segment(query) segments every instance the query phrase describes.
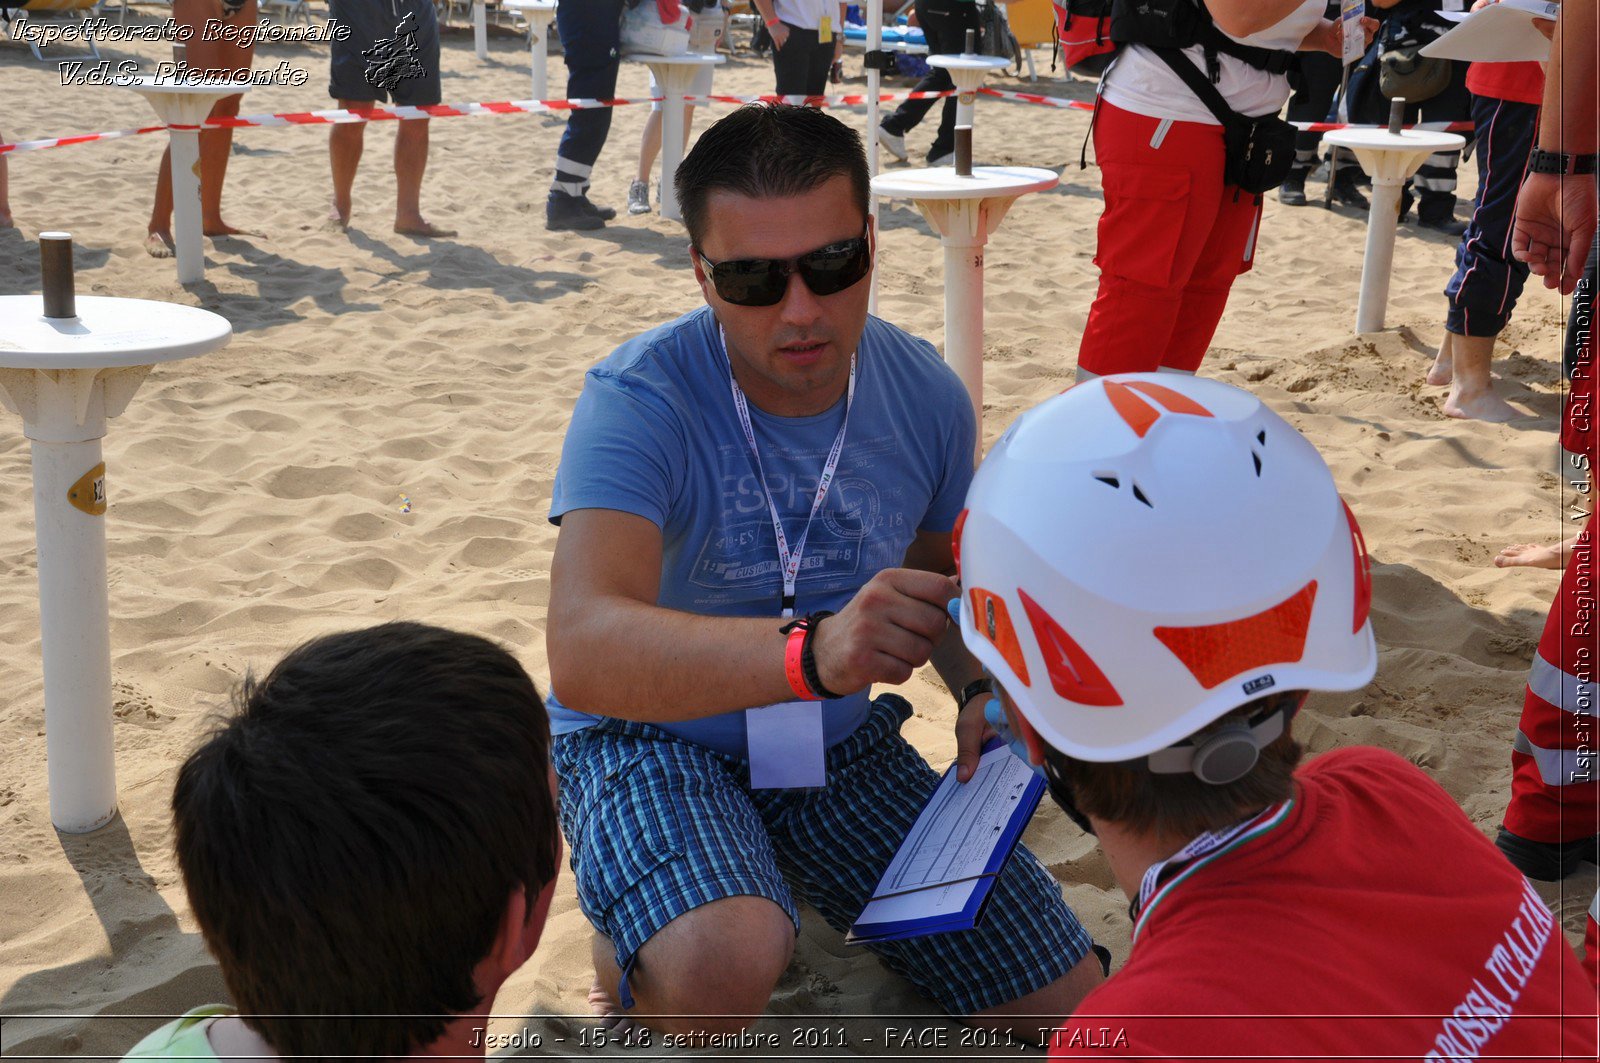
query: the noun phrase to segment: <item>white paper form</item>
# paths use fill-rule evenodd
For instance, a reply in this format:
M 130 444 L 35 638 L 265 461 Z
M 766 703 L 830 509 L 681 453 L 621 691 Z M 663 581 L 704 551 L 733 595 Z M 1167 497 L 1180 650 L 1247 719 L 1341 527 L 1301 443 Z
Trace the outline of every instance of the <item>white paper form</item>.
M 1444 17 L 1452 20 L 1461 19 L 1460 24 L 1420 49 L 1423 56 L 1472 61 L 1548 61 L 1551 44 L 1534 26 L 1534 20 L 1554 21 L 1559 13 L 1560 4 L 1546 0 L 1502 0 L 1477 11 L 1465 14 L 1444 13 Z
M 1012 822 L 1036 778 L 1032 769 L 1001 744 L 983 755 L 971 781 L 959 783 L 953 770 L 946 774 L 883 875 L 855 926 L 940 918 L 961 912 L 984 877 L 997 872 L 996 850 L 1014 844 L 1021 826 Z

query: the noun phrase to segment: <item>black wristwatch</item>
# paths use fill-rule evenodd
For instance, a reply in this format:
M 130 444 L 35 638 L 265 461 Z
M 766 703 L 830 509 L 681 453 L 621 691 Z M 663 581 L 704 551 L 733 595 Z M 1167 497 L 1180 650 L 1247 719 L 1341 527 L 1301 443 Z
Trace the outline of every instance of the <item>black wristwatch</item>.
M 1594 153 L 1578 154 L 1544 151 L 1536 147 L 1529 154 L 1528 173 L 1563 175 L 1591 175 L 1597 173 L 1597 161 L 1600 161 L 1600 156 Z
M 995 694 L 996 688 L 995 681 L 990 677 L 986 676 L 966 685 L 958 696 L 958 713 L 964 710 L 973 699 L 983 693 Z

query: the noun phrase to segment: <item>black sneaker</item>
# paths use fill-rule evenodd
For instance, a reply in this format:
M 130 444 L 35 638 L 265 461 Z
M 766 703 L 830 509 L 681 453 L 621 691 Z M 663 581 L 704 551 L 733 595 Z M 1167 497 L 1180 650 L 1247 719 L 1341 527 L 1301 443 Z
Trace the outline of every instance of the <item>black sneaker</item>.
M 1600 835 L 1561 843 L 1550 843 L 1533 841 L 1514 834 L 1501 826 L 1494 842 L 1512 864 L 1528 878 L 1541 881 L 1556 881 L 1565 877 L 1577 868 L 1578 864 L 1586 860 L 1595 862 L 1600 854 Z
M 585 208 L 603 221 L 613 220 L 617 215 L 616 209 L 611 207 L 602 207 L 595 204 L 586 195 L 577 197 Z
M 1291 173 L 1278 190 L 1278 200 L 1286 206 L 1306 206 L 1308 201 L 1305 193 L 1306 171 L 1302 169 L 1295 169 Z
M 576 231 L 588 231 L 604 228 L 605 220 L 587 198 L 552 191 L 547 199 L 546 212 L 546 229 L 553 231 L 569 230 Z
M 1349 169 L 1341 169 L 1336 174 L 1333 186 L 1333 200 L 1338 204 L 1364 210 L 1370 209 L 1370 202 L 1358 187 L 1355 175 Z

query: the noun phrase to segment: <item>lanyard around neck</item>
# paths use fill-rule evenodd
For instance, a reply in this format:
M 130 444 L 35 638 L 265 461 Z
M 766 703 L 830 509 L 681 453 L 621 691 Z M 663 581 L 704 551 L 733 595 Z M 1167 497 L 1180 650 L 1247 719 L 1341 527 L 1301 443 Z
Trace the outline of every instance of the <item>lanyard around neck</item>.
M 1203 866 L 1232 849 L 1281 825 L 1287 819 L 1295 800 L 1291 799 L 1270 806 L 1246 820 L 1221 831 L 1203 832 L 1172 856 L 1149 867 L 1142 878 L 1138 897 L 1130 909 L 1130 916 L 1135 920 L 1134 935 L 1136 939 L 1152 909 L 1178 883 Z
M 795 611 L 797 579 L 811 523 L 822 507 L 842 454 L 856 383 L 856 355 L 852 353 L 846 395 L 844 418 L 820 475 L 811 509 L 800 535 L 791 552 L 778 509 L 768 487 L 746 396 L 734 376 L 731 358 L 728 354 L 725 335 L 719 323 L 719 335 L 729 367 L 729 379 L 735 408 L 755 465 L 760 485 L 768 506 L 776 537 L 782 581 L 781 611 L 784 618 L 791 618 Z

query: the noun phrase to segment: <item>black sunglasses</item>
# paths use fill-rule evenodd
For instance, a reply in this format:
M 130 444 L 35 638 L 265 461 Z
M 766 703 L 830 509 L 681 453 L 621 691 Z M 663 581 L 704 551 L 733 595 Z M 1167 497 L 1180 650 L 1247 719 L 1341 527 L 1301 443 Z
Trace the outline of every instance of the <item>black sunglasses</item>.
M 871 249 L 864 232 L 861 237 L 828 245 L 792 259 L 749 259 L 713 263 L 695 247 L 694 252 L 704 265 L 719 297 L 730 304 L 749 307 L 765 307 L 779 304 L 787 290 L 789 276 L 798 273 L 811 292 L 818 296 L 832 295 L 853 286 L 867 275 L 871 266 Z

